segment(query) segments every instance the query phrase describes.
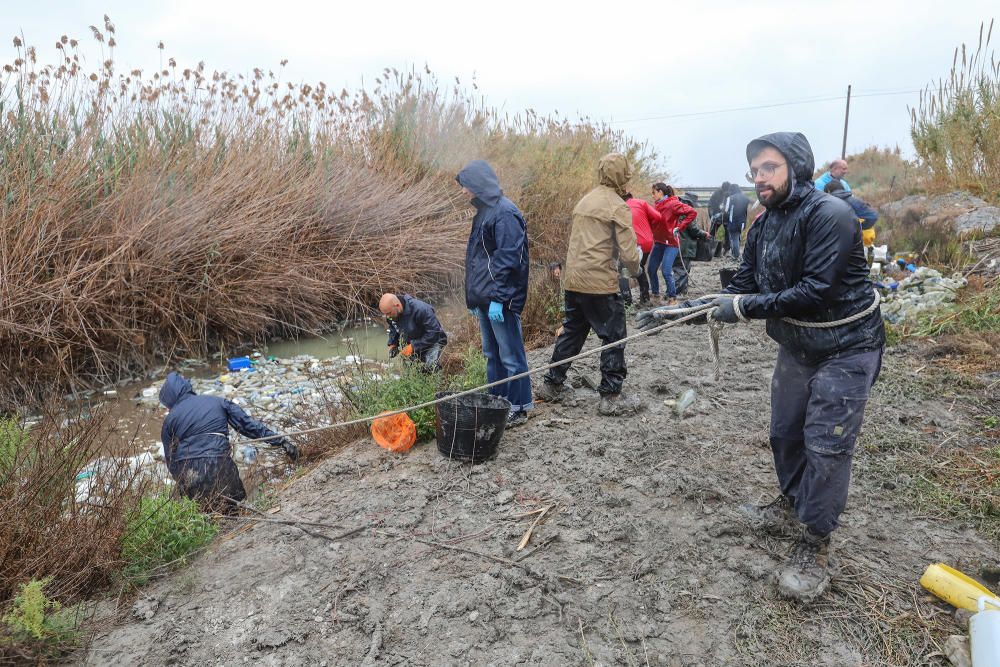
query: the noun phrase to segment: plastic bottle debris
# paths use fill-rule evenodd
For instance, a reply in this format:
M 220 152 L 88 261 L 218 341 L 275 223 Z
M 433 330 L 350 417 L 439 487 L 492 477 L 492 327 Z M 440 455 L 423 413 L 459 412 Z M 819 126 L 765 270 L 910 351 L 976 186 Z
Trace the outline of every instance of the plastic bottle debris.
M 967 280 L 959 274 L 947 279 L 938 271 L 926 267 L 914 268 L 913 274 L 899 282 L 894 291 L 889 294 L 881 307 L 883 318 L 893 324 L 915 318 L 920 312 L 940 310 L 949 307 L 956 297 L 956 292 L 967 284 Z
M 675 414 L 679 417 L 683 417 L 685 411 L 695 403 L 697 399 L 697 394 L 694 389 L 688 389 L 681 394 L 674 407 Z
M 251 445 L 241 445 L 236 450 L 234 458 L 236 463 L 242 463 L 248 465 L 253 464 L 257 459 L 258 453 L 256 448 Z
M 972 661 L 974 667 L 982 665 L 1000 665 L 1000 599 L 984 596 L 979 597 L 977 606 L 978 612 L 970 618 L 969 626 Z

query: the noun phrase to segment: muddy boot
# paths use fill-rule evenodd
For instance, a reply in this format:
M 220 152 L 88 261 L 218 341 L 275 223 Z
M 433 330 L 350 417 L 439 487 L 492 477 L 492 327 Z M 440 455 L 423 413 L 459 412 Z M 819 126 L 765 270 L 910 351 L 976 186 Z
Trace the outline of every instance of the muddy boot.
M 797 530 L 801 530 L 800 525 L 794 512 L 794 508 L 791 499 L 786 496 L 782 495 L 771 502 L 763 505 L 744 504 L 739 506 L 740 513 L 748 519 L 753 529 L 784 535 L 792 535 Z
M 568 406 L 575 406 L 576 402 L 576 396 L 575 391 L 572 387 L 565 384 L 554 384 L 546 381 L 534 390 L 534 398 L 548 403 L 561 403 Z
M 618 394 L 609 394 L 602 396 L 598 409 L 599 414 L 605 416 L 619 416 L 637 414 L 644 406 L 643 401 L 637 396 L 623 392 Z
M 506 427 L 507 429 L 514 428 L 525 424 L 528 420 L 528 415 L 526 411 L 522 410 L 513 411 L 513 410 L 508 413 Z
M 790 556 L 778 573 L 778 593 L 784 597 L 804 603 L 810 603 L 823 594 L 830 584 L 831 568 L 830 559 L 831 553 L 830 536 L 820 537 L 805 529 Z

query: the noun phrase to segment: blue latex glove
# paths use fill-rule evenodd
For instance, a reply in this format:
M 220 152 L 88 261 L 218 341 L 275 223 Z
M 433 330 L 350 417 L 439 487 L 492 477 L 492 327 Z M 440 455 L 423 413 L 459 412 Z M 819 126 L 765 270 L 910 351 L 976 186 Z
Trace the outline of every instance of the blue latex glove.
M 480 312 L 478 308 L 473 308 L 475 309 L 468 309 L 469 314 L 474 317 L 478 318 L 480 316 Z
M 503 304 L 491 300 L 488 313 L 488 316 L 491 321 L 500 322 L 504 322 L 503 309 Z

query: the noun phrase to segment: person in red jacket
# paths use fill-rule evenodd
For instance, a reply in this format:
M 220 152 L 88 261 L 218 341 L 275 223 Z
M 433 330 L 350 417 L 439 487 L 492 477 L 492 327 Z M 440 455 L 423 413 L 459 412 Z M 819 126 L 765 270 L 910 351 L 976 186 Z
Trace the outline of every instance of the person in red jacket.
M 648 202 L 642 199 L 634 198 L 631 193 L 626 193 L 625 197 L 626 203 L 629 207 L 632 215 L 632 223 L 641 252 L 641 272 L 637 279 L 640 290 L 640 305 L 647 305 L 650 297 L 649 290 L 649 282 L 646 274 L 647 268 L 647 263 L 653 248 L 652 223 L 663 223 L 662 215 Z
M 655 200 L 655 207 L 662 217 L 662 222 L 653 222 L 652 229 L 654 242 L 648 265 L 649 283 L 654 299 L 659 297 L 659 282 L 657 276 L 657 270 L 661 272 L 665 280 L 668 300 L 667 305 L 676 305 L 676 288 L 672 268 L 679 252 L 679 235 L 697 216 L 695 209 L 677 198 L 671 186 L 659 182 L 652 185 L 652 194 Z

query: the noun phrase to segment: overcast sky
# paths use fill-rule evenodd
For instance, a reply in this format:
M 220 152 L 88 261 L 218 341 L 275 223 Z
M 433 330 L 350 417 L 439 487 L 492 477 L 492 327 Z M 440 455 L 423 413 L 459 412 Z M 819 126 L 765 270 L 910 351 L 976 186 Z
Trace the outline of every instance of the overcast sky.
M 775 130 L 798 130 L 807 134 L 819 163 L 840 156 L 845 100 L 838 99 L 722 113 L 703 112 L 844 96 L 849 83 L 853 85 L 848 154 L 873 144 L 910 149 L 908 107 L 919 99 L 914 91 L 948 73 L 956 45 L 976 42 L 981 21 L 1000 15 L 995 0 L 822 2 L 648 2 L 598 3 L 507 0 L 501 2 L 437 1 L 308 2 L 297 0 L 161 0 L 155 3 L 115 0 L 3 2 L 1 55 L 5 63 L 15 57 L 10 37 L 23 31 L 28 43 L 38 45 L 44 62 L 54 62 L 54 42 L 64 32 L 90 45 L 88 25 L 100 25 L 106 12 L 116 25 L 119 69 L 157 67 L 159 39 L 182 68 L 203 59 L 209 68 L 243 73 L 255 67 L 276 68 L 281 59 L 289 59 L 284 80 L 327 83 L 331 88 L 356 88 L 362 80 L 371 81 L 383 67 L 429 66 L 442 80 L 475 78 L 490 103 L 512 112 L 529 108 L 608 121 L 653 145 L 679 185 L 709 185 L 738 178 L 746 171 L 744 148 L 749 138 Z

